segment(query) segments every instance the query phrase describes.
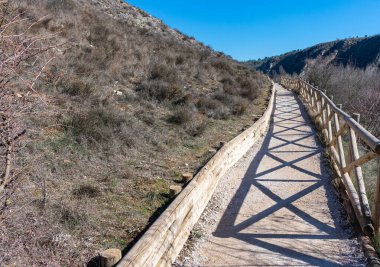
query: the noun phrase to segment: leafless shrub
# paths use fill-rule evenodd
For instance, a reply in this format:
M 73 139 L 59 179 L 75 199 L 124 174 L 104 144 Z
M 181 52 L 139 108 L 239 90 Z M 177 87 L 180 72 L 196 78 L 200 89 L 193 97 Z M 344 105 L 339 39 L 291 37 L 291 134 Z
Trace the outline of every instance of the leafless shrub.
M 237 90 L 237 86 L 234 80 L 230 77 L 226 77 L 221 80 L 221 82 L 223 85 L 223 92 L 229 94 L 235 94 Z
M 240 76 L 237 80 L 240 86 L 240 95 L 250 100 L 254 100 L 257 96 L 260 88 L 256 81 L 252 79 L 248 79 L 247 77 L 242 77 Z
M 178 79 L 177 73 L 175 69 L 164 64 L 154 64 L 151 71 L 150 78 L 154 80 L 160 80 L 165 81 L 171 83 L 175 83 L 179 80 Z
M 80 199 L 83 198 L 94 198 L 100 195 L 100 191 L 96 186 L 89 184 L 83 184 L 76 188 L 72 192 L 74 196 Z
M 47 4 L 46 4 L 48 9 L 51 10 L 59 10 L 68 11 L 72 10 L 75 6 L 75 2 L 72 0 L 47 0 Z
M 193 115 L 194 112 L 191 109 L 191 108 L 183 106 L 178 106 L 180 107 L 177 107 L 172 115 L 168 118 L 168 122 L 176 124 L 180 124 L 180 125 L 188 122 L 192 119 Z
M 206 119 L 202 116 L 198 114 L 196 117 L 187 124 L 185 129 L 186 131 L 189 135 L 194 137 L 199 136 L 203 134 L 207 127 L 207 119 Z
M 67 134 L 71 134 L 79 141 L 88 141 L 91 143 L 102 144 L 106 144 L 114 139 L 122 141 L 126 146 L 133 146 L 133 141 L 130 136 L 126 127 L 127 121 L 127 117 L 122 112 L 118 112 L 106 106 L 94 106 L 84 113 L 81 112 L 73 114 L 62 122 L 65 127 Z
M 213 67 L 219 70 L 222 70 L 230 74 L 234 73 L 233 72 L 233 70 L 231 66 L 228 62 L 223 59 L 216 59 L 212 61 L 211 64 Z
M 77 77 L 68 76 L 64 78 L 59 82 L 58 87 L 61 87 L 62 92 L 69 95 L 74 96 L 88 97 L 88 96 L 92 94 L 94 90 L 94 85 L 93 85 L 89 82 L 84 80 Z
M 10 7 L 8 1 L 0 1 L 0 8 L 1 17 L 0 28 L 0 47 L 1 51 L 0 58 L 0 157 L 2 161 L 0 164 L 1 171 L 0 184 L 0 199 L 5 206 L 7 203 L 7 199 L 12 191 L 7 189 L 21 174 L 20 166 L 17 166 L 16 160 L 17 154 L 21 144 L 20 140 L 25 135 L 26 129 L 24 122 L 25 117 L 32 110 L 31 94 L 35 93 L 34 87 L 36 82 L 41 75 L 44 69 L 34 68 L 32 63 L 39 60 L 38 55 L 54 47 L 45 43 L 55 35 L 30 35 L 29 30 L 38 22 L 31 22 L 20 14 L 15 13 Z M 23 86 L 26 92 L 21 91 Z
M 318 60 L 314 62 L 309 62 L 308 67 L 304 75 L 307 80 L 314 84 L 319 86 L 322 90 L 327 90 L 328 95 L 333 95 L 335 103 L 343 104 L 343 109 L 350 113 L 361 113 L 361 122 L 365 127 L 367 129 L 375 135 L 380 137 L 380 119 L 378 115 L 380 112 L 380 70 L 375 66 L 369 66 L 364 70 L 353 67 L 349 65 L 345 67 L 341 65 L 339 66 L 332 65 L 322 61 Z
M 171 100 L 182 95 L 182 88 L 177 84 L 171 84 L 164 81 L 156 80 L 152 80 L 144 82 L 136 89 L 136 90 L 144 95 L 160 101 L 169 100 Z
M 238 98 L 234 101 L 233 107 L 232 114 L 238 116 L 242 115 L 246 112 L 248 105 L 248 101 L 246 99 Z
M 79 210 L 73 205 L 71 204 L 63 203 L 60 205 L 55 205 L 53 208 L 57 217 L 58 221 L 63 225 L 69 229 L 73 229 L 76 228 L 81 225 L 87 220 L 87 216 Z
M 200 112 L 208 117 L 216 119 L 227 119 L 230 115 L 230 110 L 228 106 L 222 104 L 222 102 L 210 97 L 206 97 L 198 100 L 196 104 L 197 107 Z

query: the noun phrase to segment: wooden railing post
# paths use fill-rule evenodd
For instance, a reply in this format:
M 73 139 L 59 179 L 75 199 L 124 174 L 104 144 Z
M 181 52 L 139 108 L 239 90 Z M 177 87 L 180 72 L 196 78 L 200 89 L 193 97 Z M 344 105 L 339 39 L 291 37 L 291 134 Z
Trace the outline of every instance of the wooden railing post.
M 374 228 L 377 233 L 379 232 L 380 216 L 380 159 L 378 156 L 378 174 L 375 191 L 375 199 L 372 212 L 372 220 Z
M 359 195 L 361 204 L 362 211 L 366 224 L 368 227 L 372 227 L 371 222 L 371 213 L 366 192 L 366 189 L 363 176 L 361 167 L 359 166 L 358 166 L 353 169 L 355 170 L 354 175 L 356 178 L 357 183 L 359 191 Z M 358 148 L 357 143 L 357 138 L 355 132 L 352 128 L 350 128 L 349 133 L 349 139 L 350 139 L 349 143 L 351 152 L 351 162 L 359 159 L 360 157 Z M 354 113 L 356 114 L 353 114 L 354 119 L 358 122 L 360 121 L 360 114 Z M 374 228 L 370 229 L 367 229 L 367 231 L 370 231 L 372 235 L 373 233 Z
M 340 135 L 338 135 L 337 138 L 337 145 L 339 153 L 340 163 L 342 167 L 346 165 L 345 157 L 344 153 L 344 149 L 342 140 L 342 136 Z M 338 114 L 335 113 L 334 116 L 334 121 L 335 127 L 337 134 L 340 130 L 340 126 L 339 121 Z M 340 106 L 341 109 L 342 105 L 340 104 L 339 103 L 338 107 Z

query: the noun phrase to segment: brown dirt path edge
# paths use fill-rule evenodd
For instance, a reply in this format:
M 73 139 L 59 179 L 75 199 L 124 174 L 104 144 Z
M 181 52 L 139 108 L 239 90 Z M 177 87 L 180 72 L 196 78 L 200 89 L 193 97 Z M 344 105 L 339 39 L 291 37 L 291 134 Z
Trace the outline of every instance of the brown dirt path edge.
M 365 266 L 365 259 L 359 245 L 342 213 L 342 209 L 331 182 L 331 172 L 325 161 L 322 148 L 305 110 L 300 102 L 293 93 L 276 84 L 277 90 L 273 120 L 265 137 L 255 145 L 250 150 L 221 180 L 211 201 L 193 231 L 192 235 L 177 261 L 176 266 Z

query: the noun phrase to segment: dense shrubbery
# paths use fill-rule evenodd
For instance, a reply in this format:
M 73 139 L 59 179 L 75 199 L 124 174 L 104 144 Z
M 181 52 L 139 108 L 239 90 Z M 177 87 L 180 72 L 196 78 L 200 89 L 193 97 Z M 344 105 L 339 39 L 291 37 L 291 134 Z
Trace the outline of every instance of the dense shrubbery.
M 335 103 L 343 104 L 343 109 L 350 113 L 361 113 L 361 124 L 372 133 L 376 136 L 380 137 L 380 117 L 377 115 L 380 114 L 380 70 L 375 66 L 370 66 L 365 69 L 361 69 L 350 66 L 337 66 L 326 64 L 317 61 L 309 65 L 304 75 L 306 79 L 312 83 L 317 85 L 322 89 L 327 90 L 328 95 L 333 95 Z

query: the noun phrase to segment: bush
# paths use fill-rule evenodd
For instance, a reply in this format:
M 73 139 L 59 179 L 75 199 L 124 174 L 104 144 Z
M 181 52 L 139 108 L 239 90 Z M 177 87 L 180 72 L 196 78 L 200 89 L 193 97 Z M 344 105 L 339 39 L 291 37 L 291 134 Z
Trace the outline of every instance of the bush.
M 141 84 L 137 87 L 137 91 L 141 92 L 144 95 L 155 99 L 160 101 L 169 100 L 182 96 L 183 92 L 182 88 L 177 84 L 171 84 L 163 81 L 151 80 L 150 81 L 146 81 Z
M 168 67 L 167 65 L 161 64 L 155 64 L 152 68 L 150 76 L 150 79 L 157 80 L 161 80 L 170 83 L 176 83 L 178 82 L 178 78 L 177 71 L 173 68 Z
M 219 101 L 218 100 L 207 97 L 208 98 L 202 98 L 197 101 L 196 105 L 200 112 L 211 118 L 218 119 L 226 119 L 230 116 L 230 111 L 229 107 L 223 104 Z
M 306 70 L 305 77 L 309 82 L 319 86 L 320 89 L 327 90 L 327 95 L 333 95 L 335 103 L 343 104 L 343 109 L 349 113 L 361 113 L 361 124 L 375 136 L 380 136 L 380 119 L 378 115 L 380 111 L 379 106 L 380 108 L 380 70 L 375 66 L 370 66 L 364 70 L 353 67 L 349 65 L 345 67 L 341 65 L 339 66 L 330 65 L 322 61 L 317 61 L 313 64 L 309 64 L 309 68 Z
M 233 80 L 229 77 L 221 80 L 221 82 L 223 85 L 223 91 L 228 94 L 236 94 L 237 90 L 237 87 L 234 80 Z
M 223 59 L 215 59 L 215 60 L 211 62 L 211 64 L 215 69 L 224 71 L 232 75 L 234 71 L 233 70 L 231 66 L 231 63 L 226 61 Z
M 69 95 L 74 96 L 89 97 L 87 96 L 91 95 L 94 90 L 93 85 L 76 77 L 72 77 L 68 76 L 68 77 L 60 81 L 59 85 L 58 86 L 62 88 L 62 92 Z
M 233 106 L 232 114 L 235 115 L 239 116 L 244 114 L 247 109 L 248 105 L 248 101 L 244 99 L 238 98 L 235 102 Z
M 194 137 L 199 136 L 206 130 L 207 126 L 207 120 L 202 117 L 203 116 L 198 115 L 195 119 L 191 120 L 186 126 L 186 129 L 185 129 L 188 134 Z
M 108 142 L 117 139 L 125 142 L 129 146 L 131 145 L 131 141 L 127 132 L 125 125 L 127 124 L 126 117 L 121 114 L 109 108 L 111 107 L 95 106 L 85 113 L 74 113 L 62 123 L 66 126 L 66 131 L 74 136 L 80 142 L 82 138 L 91 142 L 102 143 Z
M 236 81 L 239 83 L 240 87 L 240 95 L 245 98 L 248 98 L 249 100 L 253 100 L 257 98 L 259 90 L 259 87 L 255 80 L 249 80 L 246 78 L 238 77 L 240 78 Z
M 75 4 L 73 0 L 47 0 L 46 5 L 47 9 L 54 11 L 71 11 L 75 6 Z
M 55 211 L 56 216 L 58 221 L 69 229 L 74 229 L 80 226 L 88 220 L 88 216 L 85 214 L 79 211 L 78 210 L 75 204 L 76 203 L 71 203 L 67 201 L 64 201 L 68 203 L 63 203 L 60 205 L 55 205 L 53 208 Z
M 73 195 L 78 198 L 80 199 L 85 198 L 94 198 L 99 196 L 100 194 L 100 190 L 96 187 L 92 185 L 88 184 L 84 184 L 86 185 L 81 185 L 77 188 L 73 190 Z
M 177 56 L 176 59 L 175 64 L 177 65 L 181 65 L 185 62 L 185 58 L 181 55 L 179 56 Z
M 192 119 L 193 115 L 193 112 L 189 109 L 191 108 L 187 107 L 179 106 L 174 112 L 168 119 L 168 121 L 169 123 L 178 124 L 180 125 L 188 122 Z

